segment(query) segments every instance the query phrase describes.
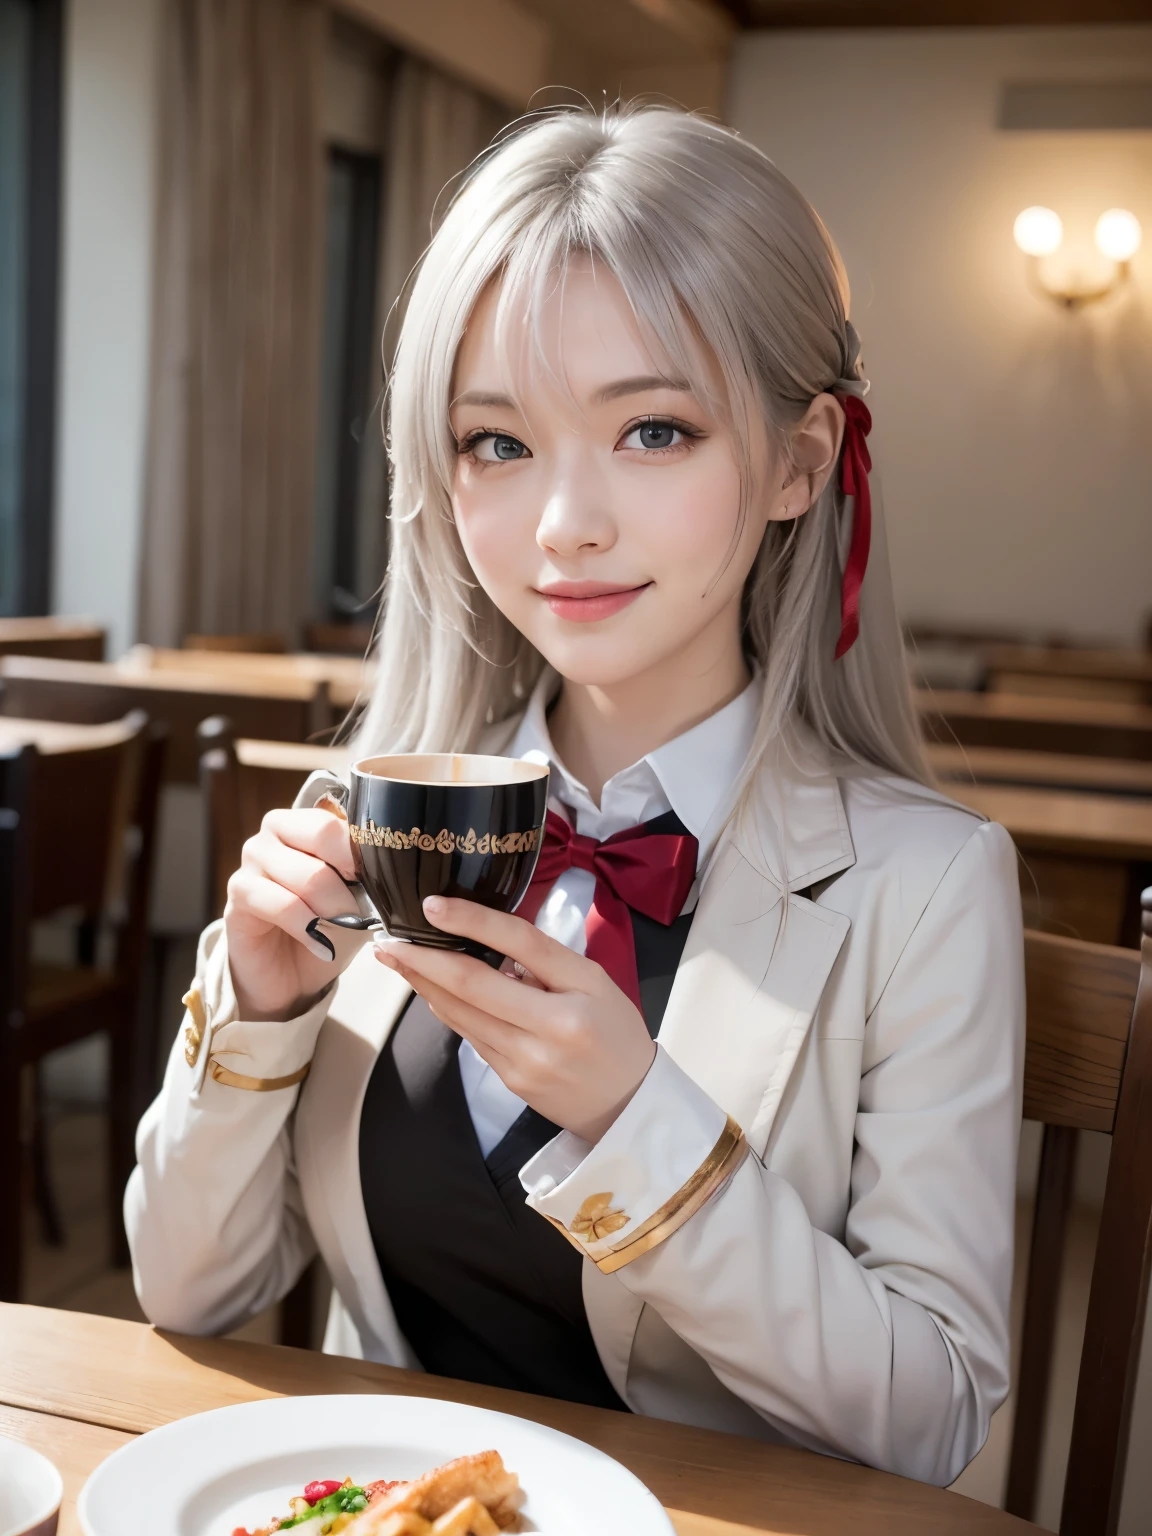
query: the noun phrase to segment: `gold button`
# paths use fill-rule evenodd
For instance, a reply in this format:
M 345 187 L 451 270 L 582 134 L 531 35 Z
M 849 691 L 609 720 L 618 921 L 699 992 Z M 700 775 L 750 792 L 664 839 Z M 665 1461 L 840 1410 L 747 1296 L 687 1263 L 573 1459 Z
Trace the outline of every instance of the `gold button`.
M 183 997 L 182 1002 L 190 1017 L 190 1021 L 185 1028 L 185 1059 L 190 1067 L 194 1067 L 197 1063 L 207 1026 L 206 1012 L 199 988 L 195 986 Z
M 570 1227 L 570 1231 L 586 1243 L 600 1241 L 629 1224 L 630 1218 L 621 1210 L 611 1208 L 613 1193 L 607 1192 L 590 1195 L 581 1205 Z

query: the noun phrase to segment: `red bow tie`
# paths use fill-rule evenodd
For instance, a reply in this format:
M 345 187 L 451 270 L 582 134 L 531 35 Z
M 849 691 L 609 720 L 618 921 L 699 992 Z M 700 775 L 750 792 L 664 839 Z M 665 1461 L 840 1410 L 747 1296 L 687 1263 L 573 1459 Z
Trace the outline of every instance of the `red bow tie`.
M 667 926 L 679 916 L 695 877 L 699 844 L 692 834 L 648 833 L 645 824 L 617 833 L 602 842 L 579 834 L 561 817 L 549 809 L 546 819 L 543 845 L 531 885 L 517 913 L 533 922 L 554 881 L 570 867 L 585 869 L 596 876 L 594 900 L 586 922 L 586 955 L 600 965 L 639 1009 L 641 1005 L 630 908 Z

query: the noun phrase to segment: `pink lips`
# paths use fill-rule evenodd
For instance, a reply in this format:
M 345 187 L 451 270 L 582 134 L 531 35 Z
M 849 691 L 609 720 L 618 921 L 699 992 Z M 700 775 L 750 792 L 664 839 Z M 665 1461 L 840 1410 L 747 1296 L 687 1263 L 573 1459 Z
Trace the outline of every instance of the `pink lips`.
M 576 622 L 594 622 L 611 617 L 632 603 L 650 583 L 627 587 L 622 587 L 587 581 L 557 583 L 545 589 L 538 589 L 555 616 Z

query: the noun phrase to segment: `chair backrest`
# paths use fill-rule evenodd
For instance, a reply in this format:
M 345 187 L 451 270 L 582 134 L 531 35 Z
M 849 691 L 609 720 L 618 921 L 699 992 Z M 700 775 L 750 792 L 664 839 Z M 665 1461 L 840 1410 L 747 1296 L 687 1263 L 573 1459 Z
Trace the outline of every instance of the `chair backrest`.
M 1028 1011 L 1023 1114 L 1045 1126 L 1031 1247 L 1013 1441 L 1006 1508 L 1029 1519 L 1035 1497 L 1062 1256 L 1074 1165 L 1075 1135 L 1082 1129 L 1111 1134 L 1112 1147 L 1092 1278 L 1063 1501 L 1060 1536 L 1111 1536 L 1118 1522 L 1152 1251 L 1152 889 L 1145 892 L 1141 951 L 1126 950 L 1030 932 L 1026 936 Z
M 230 653 L 269 654 L 281 654 L 287 652 L 288 646 L 284 634 L 277 632 L 252 632 L 227 635 L 215 635 L 190 633 L 184 636 L 183 648 L 195 651 L 208 651 Z
M 202 719 L 215 714 L 227 715 L 244 734 L 266 739 L 302 742 L 331 728 L 333 721 L 326 682 L 297 676 L 246 676 L 230 672 L 210 676 L 174 671 L 135 671 L 121 666 L 20 657 L 0 657 L 0 714 L 95 724 L 117 719 L 134 709 L 142 709 L 167 728 L 169 739 L 165 776 L 169 781 L 195 783 L 198 778 L 197 726 Z
M 320 768 L 340 769 L 346 765 L 350 755 L 345 748 L 234 738 L 231 721 L 221 716 L 202 721 L 198 734 L 201 751 L 200 778 L 206 813 L 208 854 L 208 911 L 213 918 L 223 912 L 230 875 L 239 867 L 243 843 L 258 831 L 265 814 L 271 810 L 290 806 L 309 773 Z
M 1028 751 L 1152 760 L 1152 706 L 1106 700 L 1073 699 L 1020 694 L 927 690 L 917 693 L 917 703 L 928 740 Z
M 120 722 L 96 729 L 72 746 L 37 752 L 32 780 L 30 917 L 36 920 L 68 907 L 76 909 L 92 920 L 106 914 L 123 898 L 127 865 L 127 836 L 137 799 L 148 719 L 142 712 L 133 712 Z
M 326 654 L 352 656 L 362 659 L 366 656 L 373 637 L 374 627 L 371 623 L 330 623 L 318 622 L 305 625 L 304 644 L 307 651 Z

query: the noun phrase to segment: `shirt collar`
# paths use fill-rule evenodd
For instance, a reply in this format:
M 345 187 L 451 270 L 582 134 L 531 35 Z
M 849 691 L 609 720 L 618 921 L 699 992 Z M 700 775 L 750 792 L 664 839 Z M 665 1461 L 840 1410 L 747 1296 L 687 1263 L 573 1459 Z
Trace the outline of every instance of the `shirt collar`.
M 547 760 L 553 773 L 551 798 L 563 806 L 574 819 L 577 831 L 600 840 L 671 810 L 699 842 L 702 863 L 734 807 L 737 785 L 753 741 L 760 708 L 761 684 L 755 678 L 741 694 L 711 716 L 613 776 L 604 786 L 600 807 L 557 757 L 548 729 L 547 710 L 560 684 L 555 672 L 547 669 L 534 690 L 508 751 L 510 756 Z

